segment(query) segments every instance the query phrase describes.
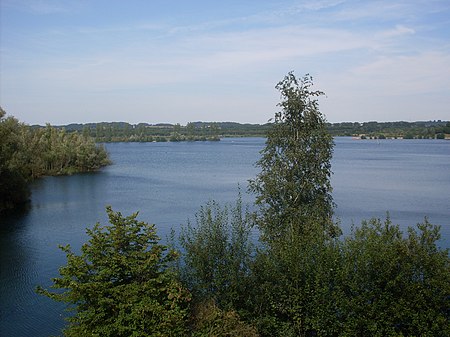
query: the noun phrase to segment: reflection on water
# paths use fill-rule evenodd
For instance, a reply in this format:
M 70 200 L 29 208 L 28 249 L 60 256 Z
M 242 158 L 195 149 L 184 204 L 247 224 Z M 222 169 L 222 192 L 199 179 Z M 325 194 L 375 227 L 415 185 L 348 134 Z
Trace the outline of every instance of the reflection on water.
M 56 335 L 64 324 L 63 315 L 64 306 L 34 293 L 35 285 L 50 286 L 52 277 L 57 276 L 57 268 L 65 263 L 65 255 L 56 247 L 69 242 L 76 251 L 87 238 L 85 228 L 97 222 L 106 223 L 105 205 L 109 205 L 126 215 L 139 210 L 139 220 L 157 224 L 159 234 L 164 240 L 172 225 L 176 228 L 194 215 L 200 206 L 212 198 L 221 202 L 232 202 L 236 199 L 238 182 L 245 192 L 247 180 L 254 177 L 258 170 L 254 166 L 264 145 L 263 138 L 227 139 L 218 142 L 170 143 L 119 143 L 106 145 L 115 164 L 97 173 L 76 175 L 68 177 L 48 177 L 38 181 L 33 186 L 32 202 L 26 208 L 1 217 L 0 225 L 0 336 L 43 336 Z M 450 179 L 448 171 L 450 164 L 450 143 L 443 141 L 355 141 L 338 137 L 332 164 L 334 174 L 332 180 L 337 211 L 345 233 L 349 232 L 350 224 L 372 216 L 383 217 L 388 210 L 393 221 L 403 226 L 414 225 L 427 215 L 432 223 L 442 224 L 443 246 L 450 246 Z M 244 201 L 251 202 L 253 197 L 244 194 Z

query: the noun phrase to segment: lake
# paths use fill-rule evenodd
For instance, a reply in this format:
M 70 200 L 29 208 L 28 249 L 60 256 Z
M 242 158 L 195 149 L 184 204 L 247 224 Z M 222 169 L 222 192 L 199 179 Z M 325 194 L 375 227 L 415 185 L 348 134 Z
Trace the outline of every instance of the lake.
M 85 229 L 97 222 L 106 223 L 105 205 L 109 205 L 126 215 L 139 211 L 138 219 L 157 224 L 159 236 L 164 240 L 172 227 L 176 229 L 194 216 L 199 207 L 212 199 L 223 203 L 232 202 L 236 199 L 239 184 L 242 192 L 246 191 L 247 181 L 255 176 L 258 171 L 254 166 L 264 145 L 263 138 L 228 138 L 219 142 L 141 143 L 115 143 L 106 145 L 114 164 L 99 172 L 65 177 L 48 177 L 35 182 L 32 187 L 32 200 L 27 208 L 2 217 L 0 221 L 0 336 L 46 336 L 58 334 L 64 325 L 64 306 L 34 293 L 35 285 L 50 286 L 52 277 L 58 276 L 58 267 L 66 263 L 65 255 L 57 248 L 58 244 L 70 244 L 76 251 L 87 238 Z M 337 138 L 332 165 L 334 173 L 332 180 L 334 201 L 337 205 L 336 216 L 340 219 L 344 234 L 348 234 L 352 224 L 371 217 L 384 218 L 388 210 L 392 221 L 404 228 L 422 221 L 426 215 L 432 223 L 442 225 L 440 245 L 445 248 L 450 247 L 450 141 L 438 140 L 353 140 L 349 138 Z M 251 203 L 253 196 L 243 193 L 243 201 Z

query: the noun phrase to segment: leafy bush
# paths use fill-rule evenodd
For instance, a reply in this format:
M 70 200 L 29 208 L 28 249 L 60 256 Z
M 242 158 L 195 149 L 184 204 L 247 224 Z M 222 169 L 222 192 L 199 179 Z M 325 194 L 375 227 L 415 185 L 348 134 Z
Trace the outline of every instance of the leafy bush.
M 235 307 L 243 302 L 243 296 L 247 295 L 246 282 L 250 271 L 249 267 L 252 252 L 251 231 L 251 218 L 249 212 L 243 209 L 240 194 L 234 207 L 227 206 L 222 207 L 217 203 L 212 201 L 203 206 L 196 215 L 196 226 L 189 223 L 183 229 L 179 239 L 184 255 L 183 264 L 180 271 L 182 279 L 199 301 L 203 301 L 213 299 L 221 308 Z
M 166 247 L 158 243 L 155 226 L 136 220 L 137 213 L 126 217 L 108 207 L 107 211 L 111 225 L 102 227 L 97 223 L 94 228 L 86 230 L 91 239 L 81 247 L 81 255 L 76 255 L 69 246 L 61 247 L 67 257 L 67 265 L 60 268 L 60 278 L 54 278 L 52 288 L 64 290 L 61 292 L 51 292 L 39 287 L 38 292 L 57 301 L 68 303 L 75 314 L 68 318 L 70 325 L 64 330 L 65 336 L 181 336 L 187 333 L 187 321 L 189 309 L 190 294 L 177 280 L 174 273 L 167 266 L 179 257 L 174 251 L 167 251 Z
M 207 301 L 197 304 L 194 309 L 193 314 L 193 337 L 213 336 L 246 337 L 255 337 L 259 336 L 255 327 L 242 321 L 239 316 L 234 310 L 224 311 L 219 308 L 212 299 Z
M 438 226 L 433 226 L 425 219 L 424 223 L 417 225 L 417 229 L 409 228 L 408 235 L 404 237 L 398 226 L 392 224 L 388 217 L 383 224 L 378 218 L 363 222 L 360 228 L 355 228 L 352 235 L 343 241 L 341 251 L 341 265 L 337 280 L 338 290 L 334 299 L 339 303 L 339 318 L 342 322 L 342 334 L 348 335 L 411 336 L 450 336 L 449 318 L 450 298 L 450 261 L 447 250 L 439 250 L 436 245 L 440 235 Z

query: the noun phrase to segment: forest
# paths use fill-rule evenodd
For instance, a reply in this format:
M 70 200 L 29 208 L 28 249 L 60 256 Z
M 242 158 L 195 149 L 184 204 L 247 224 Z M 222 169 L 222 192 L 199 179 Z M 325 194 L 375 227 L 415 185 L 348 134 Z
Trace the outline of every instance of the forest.
M 416 139 L 443 139 L 450 136 L 450 121 L 443 121 L 439 120 L 437 121 L 407 122 L 376 122 L 376 121 L 361 123 L 338 123 L 328 124 L 329 131 L 332 135 L 339 136 L 362 136 L 366 138 L 379 139 L 391 138 Z
M 94 171 L 110 163 L 107 153 L 103 146 L 97 145 L 93 138 L 76 133 L 68 133 L 63 130 L 48 125 L 42 128 L 33 128 L 19 121 L 12 116 L 6 117 L 6 112 L 0 108 L 0 212 L 26 202 L 30 196 L 29 183 L 40 177 L 50 175 L 62 175 Z
M 271 121 L 264 124 L 244 124 L 233 122 L 190 122 L 185 125 L 164 123 L 156 124 L 141 123 L 137 124 L 132 124 L 124 122 L 108 122 L 81 124 L 70 124 L 56 127 L 69 133 L 75 132 L 92 137 L 98 142 L 154 142 L 177 141 L 216 141 L 223 137 L 265 137 L 272 124 Z M 439 139 L 450 138 L 450 122 L 442 121 L 412 122 L 374 122 L 356 122 L 326 123 L 327 129 L 332 136 L 351 136 L 372 139 L 398 138 L 409 139 Z M 32 128 L 43 128 L 36 125 Z
M 255 195 L 254 205 L 244 206 L 239 190 L 235 203 L 224 205 L 212 201 L 200 207 L 194 221 L 173 232 L 166 244 L 161 244 L 156 225 L 138 221 L 138 213 L 125 216 L 107 206 L 109 224 L 87 229 L 88 240 L 77 253 L 69 245 L 60 247 L 67 257 L 67 264 L 61 267 L 50 289 L 37 288 L 38 293 L 67 304 L 72 313 L 63 332 L 67 336 L 347 336 L 450 336 L 450 251 L 439 248 L 440 229 L 426 220 L 404 232 L 388 218 L 365 220 L 344 238 L 339 225 L 333 218 L 334 208 L 330 178 L 334 143 L 323 114 L 319 110 L 317 98 L 323 92 L 312 90 L 312 78 L 307 75 L 298 79 L 290 72 L 276 86 L 282 97 L 279 108 L 268 131 L 266 144 L 256 165 L 260 171 L 249 183 L 249 191 Z

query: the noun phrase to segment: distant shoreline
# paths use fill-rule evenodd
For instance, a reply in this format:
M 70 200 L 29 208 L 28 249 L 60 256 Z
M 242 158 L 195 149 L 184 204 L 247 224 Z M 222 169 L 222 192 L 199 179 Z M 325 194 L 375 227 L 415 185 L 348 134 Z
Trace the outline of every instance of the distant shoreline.
M 125 122 L 103 122 L 99 123 L 73 124 L 55 126 L 59 129 L 63 129 L 67 132 L 76 132 L 94 138 L 96 142 L 151 142 L 182 141 L 217 141 L 225 137 L 265 137 L 272 124 L 244 124 L 233 122 L 190 122 L 185 125 L 164 123 L 156 124 L 143 123 L 133 124 Z M 344 136 L 362 139 L 450 139 L 450 121 L 439 121 L 397 122 L 357 122 L 327 123 L 327 128 L 332 136 Z M 35 125 L 31 128 L 42 128 L 42 126 Z

